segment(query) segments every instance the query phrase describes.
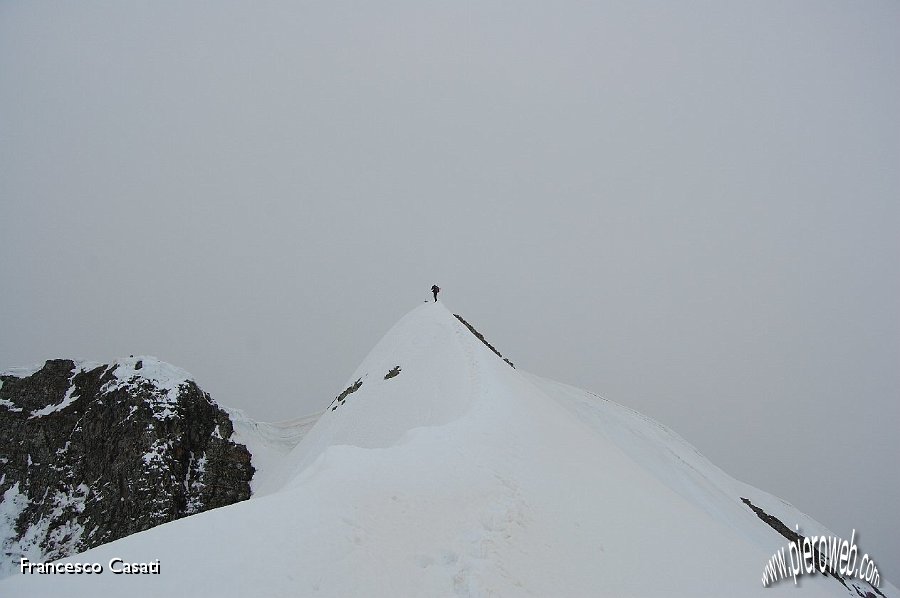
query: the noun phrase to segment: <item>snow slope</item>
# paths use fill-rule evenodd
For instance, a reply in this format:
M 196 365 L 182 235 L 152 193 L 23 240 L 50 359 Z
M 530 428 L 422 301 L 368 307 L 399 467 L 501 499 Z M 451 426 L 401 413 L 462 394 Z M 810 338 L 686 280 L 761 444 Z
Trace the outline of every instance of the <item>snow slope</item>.
M 267 453 L 253 499 L 170 523 L 91 550 L 67 561 L 106 563 L 116 555 L 132 562 L 161 560 L 161 575 L 15 576 L 0 583 L 1 595 L 264 596 L 744 596 L 801 592 L 803 596 L 855 596 L 833 579 L 803 577 L 801 590 L 787 580 L 765 590 L 759 582 L 770 555 L 788 542 L 739 501 L 743 496 L 791 526 L 797 523 L 809 534 L 824 528 L 781 501 L 729 477 L 671 431 L 633 411 L 581 390 L 516 371 L 498 358 L 437 302 L 417 307 L 392 328 L 348 381 L 347 388 L 310 429 L 306 419 L 277 429 L 236 422 L 235 429 Z M 897 595 L 895 587 L 882 585 L 886 595 Z M 384 379 L 398 365 L 399 375 Z
M 242 411 L 238 409 L 223 407 L 233 423 L 234 430 L 231 440 L 247 447 L 252 456 L 252 463 L 256 471 L 251 482 L 251 488 L 255 496 L 260 494 L 259 487 L 265 487 L 273 473 L 279 473 L 279 467 L 292 450 L 305 436 L 321 416 L 322 412 L 286 421 L 271 423 L 252 420 Z

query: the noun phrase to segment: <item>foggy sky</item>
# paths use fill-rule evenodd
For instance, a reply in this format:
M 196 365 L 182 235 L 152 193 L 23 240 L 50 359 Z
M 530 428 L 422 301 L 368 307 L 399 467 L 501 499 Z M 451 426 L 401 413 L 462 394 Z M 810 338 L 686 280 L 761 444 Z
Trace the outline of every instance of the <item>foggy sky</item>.
M 674 429 L 729 474 L 780 496 L 847 538 L 852 527 L 884 576 L 897 582 L 900 417 L 900 4 L 887 1 L 628 2 L 321 2 L 0 2 L 0 319 L 0 366 L 24 365 L 58 357 L 108 360 L 127 354 L 152 354 L 188 370 L 216 400 L 264 420 L 290 419 L 324 408 L 344 386 L 356 366 L 393 323 L 440 285 L 448 308 L 465 316 L 522 369 L 584 388 L 644 412 Z

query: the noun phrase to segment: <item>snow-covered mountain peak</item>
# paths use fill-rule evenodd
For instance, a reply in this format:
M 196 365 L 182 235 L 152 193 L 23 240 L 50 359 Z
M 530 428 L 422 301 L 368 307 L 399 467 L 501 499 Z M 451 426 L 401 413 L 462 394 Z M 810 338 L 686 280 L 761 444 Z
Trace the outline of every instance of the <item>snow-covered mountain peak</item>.
M 329 447 L 343 445 L 365 448 L 386 448 L 402 443 L 413 430 L 446 425 L 468 413 L 476 396 L 472 391 L 477 365 L 483 360 L 500 360 L 485 347 L 440 303 L 430 302 L 415 308 L 396 323 L 372 349 L 303 440 L 296 446 L 286 464 L 287 469 L 273 483 L 262 488 L 264 494 L 290 481 Z
M 135 597 L 176 594 L 202 580 L 205 596 L 629 596 L 766 595 L 802 591 L 804 596 L 863 596 L 871 589 L 858 582 L 821 576 L 805 577 L 800 591 L 789 580 L 765 589 L 759 580 L 769 557 L 788 542 L 783 530 L 799 525 L 809 535 L 832 533 L 781 500 L 727 476 L 676 434 L 646 416 L 588 392 L 515 370 L 440 303 L 429 303 L 413 309 L 385 334 L 320 416 L 276 424 L 256 424 L 234 411 L 236 439 L 249 447 L 259 474 L 250 500 L 188 517 L 79 554 L 78 562 L 104 562 L 116 555 L 137 563 L 161 559 L 164 574 L 122 580 L 113 574 L 74 579 L 22 576 L 0 583 L 0 591 L 78 596 L 127 593 Z M 897 596 L 894 586 L 882 584 L 881 593 Z

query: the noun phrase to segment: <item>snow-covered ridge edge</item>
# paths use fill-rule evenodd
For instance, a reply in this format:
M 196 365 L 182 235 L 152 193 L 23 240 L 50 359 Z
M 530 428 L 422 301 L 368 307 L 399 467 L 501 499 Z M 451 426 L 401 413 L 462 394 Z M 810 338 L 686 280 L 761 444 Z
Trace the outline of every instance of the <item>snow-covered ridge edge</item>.
M 674 430 L 634 409 L 592 392 L 522 371 L 527 379 L 545 394 L 575 414 L 587 424 L 610 439 L 617 447 L 637 464 L 700 509 L 765 550 L 773 552 L 787 543 L 810 537 L 841 537 L 826 526 L 784 499 L 735 478 L 720 468 Z M 850 595 L 868 597 L 898 595 L 897 588 L 882 578 L 880 587 L 875 587 L 851 575 L 843 576 L 829 571 L 827 575 L 842 586 Z M 760 562 L 760 571 L 765 563 Z

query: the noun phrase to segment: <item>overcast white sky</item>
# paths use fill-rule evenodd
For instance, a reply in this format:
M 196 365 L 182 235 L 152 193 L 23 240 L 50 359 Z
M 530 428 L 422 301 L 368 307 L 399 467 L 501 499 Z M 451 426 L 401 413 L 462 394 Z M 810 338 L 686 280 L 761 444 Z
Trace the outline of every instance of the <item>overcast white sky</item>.
M 640 410 L 675 429 L 730 474 L 783 497 L 847 538 L 852 527 L 887 579 L 899 579 L 900 328 L 900 4 L 894 1 L 625 2 L 0 2 L 0 366 L 24 365 L 56 357 L 103 359 L 149 353 L 189 370 L 218 401 L 268 421 L 296 417 L 325 407 L 383 333 L 439 283 L 447 307 L 462 314 L 523 369 L 588 389 Z

